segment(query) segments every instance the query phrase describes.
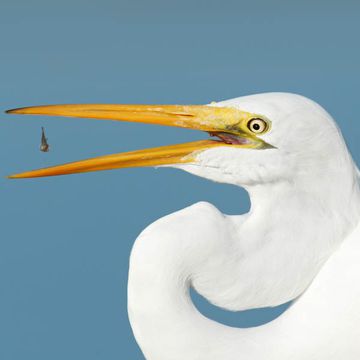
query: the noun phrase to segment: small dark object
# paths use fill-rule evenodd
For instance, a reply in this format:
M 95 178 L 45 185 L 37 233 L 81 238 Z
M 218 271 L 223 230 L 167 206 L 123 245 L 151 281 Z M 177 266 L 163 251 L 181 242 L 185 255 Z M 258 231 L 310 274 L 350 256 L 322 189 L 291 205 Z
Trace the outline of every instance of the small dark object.
M 47 137 L 46 139 L 44 128 L 42 126 L 42 133 L 41 140 L 40 151 L 44 152 L 48 152 L 50 147 L 47 141 Z

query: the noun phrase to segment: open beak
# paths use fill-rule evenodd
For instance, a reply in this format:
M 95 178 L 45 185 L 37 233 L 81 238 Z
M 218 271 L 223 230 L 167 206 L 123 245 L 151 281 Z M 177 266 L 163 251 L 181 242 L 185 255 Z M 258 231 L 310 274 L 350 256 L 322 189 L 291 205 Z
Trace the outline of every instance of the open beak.
M 37 106 L 8 110 L 7 113 L 16 114 L 27 114 L 61 116 L 137 122 L 156 124 L 201 130 L 219 138 L 219 140 L 206 140 L 134 151 L 130 152 L 101 156 L 89 159 L 46 168 L 21 173 L 9 176 L 9 178 L 27 178 L 62 175 L 68 174 L 130 167 L 166 165 L 196 162 L 196 156 L 201 152 L 208 149 L 221 146 L 234 146 L 246 148 L 265 148 L 270 146 L 248 130 L 247 123 L 251 120 L 260 116 L 228 107 L 222 107 L 202 105 L 140 105 L 78 104 L 76 105 L 59 105 Z

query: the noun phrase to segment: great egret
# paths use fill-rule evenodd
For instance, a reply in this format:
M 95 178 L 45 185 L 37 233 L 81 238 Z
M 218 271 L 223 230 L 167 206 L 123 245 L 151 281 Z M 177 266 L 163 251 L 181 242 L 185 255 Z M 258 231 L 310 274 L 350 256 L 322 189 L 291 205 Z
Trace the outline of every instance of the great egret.
M 160 219 L 143 231 L 135 242 L 131 256 L 128 289 L 128 304 L 130 321 L 137 341 L 148 360 L 238 360 L 341 359 L 354 360 L 360 358 L 360 200 L 358 171 L 347 149 L 339 130 L 329 114 L 315 102 L 298 95 L 283 93 L 268 93 L 242 97 L 205 106 L 95 105 L 59 105 L 21 108 L 8 112 L 22 114 L 41 114 L 144 122 L 198 129 L 219 137 L 218 141 L 210 140 L 105 156 L 10 176 L 14 178 L 48 176 L 135 166 L 172 166 L 212 180 L 242 186 L 248 191 L 251 201 L 250 213 L 238 216 L 225 216 L 209 203 L 199 203 Z M 191 285 L 212 303 L 230 310 L 238 310 L 277 305 L 297 298 L 293 305 L 278 319 L 257 328 L 243 329 L 229 327 L 207 319 L 196 310 L 188 294 Z

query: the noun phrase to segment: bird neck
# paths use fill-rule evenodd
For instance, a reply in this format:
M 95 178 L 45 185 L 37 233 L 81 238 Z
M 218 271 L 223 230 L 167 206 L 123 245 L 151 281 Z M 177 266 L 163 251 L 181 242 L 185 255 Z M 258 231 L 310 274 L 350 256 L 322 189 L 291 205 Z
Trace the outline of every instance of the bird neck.
M 218 252 L 222 258 L 221 244 L 216 251 L 216 238 L 210 234 L 216 229 L 206 220 L 213 215 L 217 216 L 208 205 L 201 203 L 163 218 L 152 224 L 137 238 L 131 254 L 128 287 L 128 307 L 129 317 L 135 337 L 147 360 L 194 360 L 203 358 L 204 353 L 201 349 L 207 349 L 209 339 L 215 343 L 219 326 L 222 330 L 223 326 L 205 318 L 195 309 L 189 294 L 189 289 L 197 272 L 201 270 L 204 261 L 211 260 L 213 252 Z
M 242 296 L 242 302 L 238 305 L 234 299 L 233 308 L 240 309 L 254 307 L 275 306 L 295 298 L 301 294 L 309 285 L 328 258 L 348 236 L 358 224 L 360 219 L 360 195 L 357 171 L 355 167 L 351 166 L 335 174 L 330 182 L 318 173 L 310 182 L 308 178 L 299 179 L 295 182 L 280 182 L 253 186 L 247 188 L 251 199 L 251 208 L 247 216 L 232 217 L 238 237 L 241 241 L 241 251 L 245 258 L 251 262 L 261 264 L 261 269 L 252 270 L 245 261 L 239 261 L 238 272 L 243 273 L 252 281 L 257 283 L 257 290 L 252 297 L 251 285 L 245 288 L 243 292 L 236 294 Z M 286 275 L 281 273 L 286 270 Z M 271 293 L 269 287 L 271 283 Z
M 328 170 L 325 174 L 316 170 L 310 175 L 300 176 L 294 181 L 285 181 L 255 185 L 246 187 L 251 201 L 251 208 L 247 216 L 251 223 L 256 222 L 259 227 L 268 231 L 277 229 L 278 233 L 283 232 L 304 242 L 305 232 L 309 232 L 308 236 L 313 239 L 322 238 L 330 245 L 337 246 L 357 224 L 360 218 L 360 195 L 358 171 L 350 158 L 348 164 L 340 169 L 334 169 L 333 173 Z M 241 220 L 240 227 L 244 225 Z
M 277 305 L 297 297 L 307 288 L 330 255 L 359 222 L 360 198 L 356 172 L 349 181 L 342 179 L 324 184 L 318 183 L 310 187 L 306 182 L 270 184 L 248 188 L 252 204 L 250 212 L 243 216 L 225 216 L 209 204 L 197 204 L 161 219 L 150 226 L 139 236 L 134 245 L 130 262 L 128 293 L 129 318 L 136 338 L 147 360 L 195 360 L 201 358 L 212 360 L 221 358 L 236 359 L 233 345 L 244 354 L 252 354 L 252 342 L 248 341 L 251 331 L 236 329 L 219 324 L 202 316 L 194 306 L 189 295 L 190 285 L 214 304 L 230 310 L 236 310 Z
M 239 276 L 242 284 L 246 284 L 247 276 L 243 277 L 234 261 L 236 250 L 233 242 L 219 236 L 219 227 L 215 237 L 211 235 L 216 229 L 211 223 L 220 221 L 221 217 L 216 210 L 205 204 L 199 204 L 164 218 L 148 227 L 137 239 L 132 252 L 130 264 L 128 292 L 128 302 L 129 316 L 134 334 L 147 360 L 216 360 L 221 359 L 234 360 L 263 358 L 265 352 L 269 359 L 288 359 L 293 357 L 296 348 L 300 359 L 306 349 L 318 349 L 320 332 L 326 346 L 319 348 L 319 356 L 324 353 L 326 358 L 330 358 L 334 350 L 331 346 L 334 335 L 334 322 L 341 324 L 340 326 L 352 340 L 349 344 L 354 344 L 356 333 L 353 326 L 353 322 L 360 289 L 356 284 L 357 275 L 344 281 L 344 273 L 351 275 L 358 274 L 356 265 L 360 250 L 356 233 L 350 236 L 344 247 L 339 250 L 335 263 L 330 261 L 305 295 L 296 302 L 285 315 L 264 326 L 251 329 L 241 329 L 229 327 L 215 322 L 202 316 L 192 304 L 189 294 L 189 287 L 202 282 L 225 299 L 229 297 L 228 293 L 221 288 L 226 278 L 226 286 L 231 294 L 233 284 Z M 201 217 L 195 218 L 199 223 L 196 229 L 189 219 L 200 213 Z M 229 223 L 225 217 L 225 228 L 220 229 L 227 236 L 226 228 L 230 228 L 234 218 Z M 204 273 L 221 275 L 216 279 L 204 278 Z M 275 273 L 275 280 L 288 273 L 281 268 L 281 274 Z M 344 299 L 354 306 L 343 307 Z M 291 262 L 297 260 L 297 254 L 292 254 Z M 333 298 L 338 290 L 343 296 Z M 278 292 L 275 286 L 271 286 L 271 292 Z M 264 267 L 262 261 L 257 269 Z M 203 215 L 211 221 L 203 220 Z M 261 279 L 262 275 L 258 274 L 257 279 Z

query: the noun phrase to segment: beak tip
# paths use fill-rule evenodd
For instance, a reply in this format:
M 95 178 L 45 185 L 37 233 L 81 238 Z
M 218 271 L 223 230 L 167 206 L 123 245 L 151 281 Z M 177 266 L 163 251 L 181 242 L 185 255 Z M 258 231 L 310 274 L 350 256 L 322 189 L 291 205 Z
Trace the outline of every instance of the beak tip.
M 7 114 L 11 114 L 20 113 L 19 110 L 21 109 L 8 109 L 10 110 L 6 110 L 5 113 Z
M 20 107 L 22 108 L 18 108 L 10 109 L 5 111 L 6 114 L 28 114 L 29 112 L 28 113 L 29 108 L 25 107 Z
M 18 173 L 20 174 L 13 174 L 5 176 L 6 179 L 21 179 L 27 177 L 23 175 L 25 174 Z

